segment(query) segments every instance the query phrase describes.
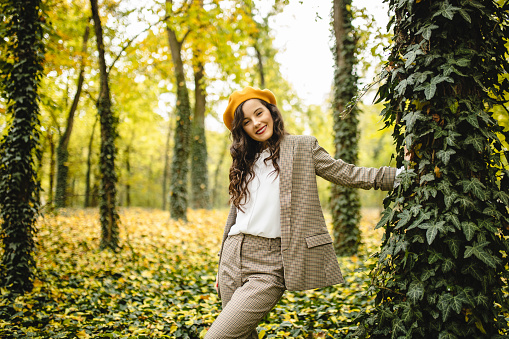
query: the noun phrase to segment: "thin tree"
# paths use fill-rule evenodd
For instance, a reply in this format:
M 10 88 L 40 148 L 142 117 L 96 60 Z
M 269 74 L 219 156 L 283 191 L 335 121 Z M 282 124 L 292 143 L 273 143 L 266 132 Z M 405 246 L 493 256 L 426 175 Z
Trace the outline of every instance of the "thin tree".
M 357 62 L 355 53 L 356 49 L 356 42 L 355 33 L 352 23 L 351 0 L 334 0 L 332 12 L 334 37 L 335 43 L 332 51 L 335 61 L 332 109 L 333 108 L 335 157 L 349 163 L 356 164 L 358 155 L 358 112 L 355 106 L 346 111 L 347 105 L 357 94 L 357 84 L 358 78 L 355 72 L 354 67 Z M 348 256 L 356 254 L 361 240 L 359 225 L 360 217 L 360 206 L 358 194 L 356 189 L 335 185 L 331 186 L 331 211 L 333 223 L 334 246 L 337 254 Z
M 37 179 L 35 160 L 39 153 L 40 132 L 38 90 L 42 76 L 44 48 L 42 40 L 44 19 L 41 8 L 41 1 L 33 0 L 15 0 L 0 2 L 0 35 L 2 54 L 0 61 L 0 91 L 7 101 L 6 112 L 11 118 L 7 134 L 2 138 L 0 146 L 0 213 L 3 247 L 3 254 L 0 269 L 0 284 L 14 293 L 23 293 L 33 288 L 33 283 L 35 263 L 34 259 L 36 223 L 39 207 L 38 193 L 41 187 Z
M 193 136 L 191 146 L 191 208 L 210 208 L 209 187 L 207 157 L 208 159 L 205 131 L 206 94 L 205 85 L 204 66 L 202 62 L 197 60 L 194 71 L 195 91 L 195 100 L 193 122 Z M 194 58 L 199 59 L 199 57 Z
M 74 124 L 74 118 L 79 102 L 84 81 L 85 59 L 85 55 L 87 51 L 87 46 L 90 28 L 88 22 L 87 23 L 83 37 L 82 48 L 82 54 L 80 58 L 80 65 L 76 91 L 72 104 L 69 110 L 66 127 L 63 133 L 60 137 L 57 149 L 57 178 L 55 198 L 55 207 L 59 208 L 67 206 L 67 189 L 68 171 L 69 171 L 67 163 L 69 155 L 68 148 L 69 142 Z
M 85 193 L 84 206 L 85 208 L 90 207 L 92 206 L 90 197 L 91 195 L 91 187 L 90 180 L 91 182 L 92 161 L 93 143 L 96 126 L 96 125 L 98 121 L 97 115 L 96 118 L 92 127 L 92 130 L 87 149 L 87 167 L 85 181 Z
M 507 4 L 503 8 L 491 0 L 481 1 L 445 0 L 413 2 L 391 0 L 390 5 L 395 14 L 392 20 L 394 27 L 394 43 L 386 70 L 386 81 L 379 91 L 380 100 L 387 101 L 383 113 L 387 125 L 394 124 L 394 138 L 399 150 L 404 145 L 411 150 L 413 158 L 409 169 L 402 173 L 400 186 L 385 201 L 385 211 L 377 227 L 385 226 L 385 234 L 377 266 L 372 275 L 374 286 L 378 287 L 375 309 L 359 329 L 367 331 L 371 338 L 505 338 L 509 333 L 506 315 L 509 307 L 504 291 L 507 287 L 509 256 L 509 211 L 509 170 L 502 165 L 505 154 L 498 135 L 509 136 L 493 117 L 493 106 L 508 103 L 509 81 L 503 78 L 509 70 L 506 44 L 509 38 L 509 13 Z M 401 151 L 397 163 L 402 164 Z
M 116 128 L 118 120 L 112 111 L 111 98 L 109 86 L 109 73 L 106 66 L 102 27 L 98 9 L 97 0 L 91 0 L 92 17 L 94 21 L 94 25 L 99 59 L 100 83 L 99 97 L 97 101 L 97 108 L 100 119 L 101 135 L 100 160 L 101 179 L 100 206 L 100 215 L 102 234 L 100 247 L 117 250 L 119 246 L 119 235 L 118 216 L 116 203 L 116 191 L 117 176 L 115 169 L 116 148 L 115 141 L 117 134 Z
M 170 210 L 171 218 L 178 220 L 178 219 L 187 220 L 187 208 L 188 204 L 187 197 L 187 177 L 189 170 L 188 160 L 190 152 L 191 118 L 191 109 L 188 90 L 187 88 L 183 63 L 181 52 L 183 43 L 190 30 L 186 31 L 179 40 L 175 29 L 168 21 L 166 28 L 174 69 L 177 92 L 176 117 L 177 122 L 176 124 L 174 138 L 174 149 L 172 161 L 171 175 Z M 172 0 L 166 0 L 166 10 L 168 18 L 172 11 Z

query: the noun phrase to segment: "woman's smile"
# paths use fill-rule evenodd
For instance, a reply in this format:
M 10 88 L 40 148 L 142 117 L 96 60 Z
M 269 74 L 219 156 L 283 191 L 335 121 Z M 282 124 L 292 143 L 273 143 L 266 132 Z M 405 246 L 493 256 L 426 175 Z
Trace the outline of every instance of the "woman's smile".
M 244 116 L 242 123 L 242 126 L 247 135 L 254 140 L 263 143 L 272 137 L 273 133 L 273 121 L 271 113 L 267 107 L 262 104 L 260 100 L 256 99 L 249 99 L 243 103 L 242 109 Z
M 263 127 L 259 129 L 256 133 L 257 134 L 261 134 L 265 132 L 267 126 L 263 126 Z

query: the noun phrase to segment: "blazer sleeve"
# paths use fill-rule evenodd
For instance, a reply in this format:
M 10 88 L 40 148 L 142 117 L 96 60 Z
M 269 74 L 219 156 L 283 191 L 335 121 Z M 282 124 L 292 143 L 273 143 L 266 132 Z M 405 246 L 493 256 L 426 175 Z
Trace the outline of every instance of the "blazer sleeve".
M 313 137 L 312 149 L 312 153 L 316 174 L 321 177 L 335 184 L 355 188 L 371 189 L 372 188 L 388 191 L 393 189 L 397 169 L 395 168 L 386 166 L 378 168 L 359 167 L 347 163 L 340 159 L 335 159 L 324 149 L 319 145 L 317 140 Z

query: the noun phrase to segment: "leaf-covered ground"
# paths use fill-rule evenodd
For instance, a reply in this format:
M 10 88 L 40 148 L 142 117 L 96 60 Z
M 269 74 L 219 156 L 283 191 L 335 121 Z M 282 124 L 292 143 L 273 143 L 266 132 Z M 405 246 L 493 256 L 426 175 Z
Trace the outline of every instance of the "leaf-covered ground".
M 100 227 L 97 212 L 92 210 L 66 210 L 58 215 L 41 217 L 38 224 L 37 280 L 31 293 L 16 298 L 14 302 L 7 300 L 7 290 L 1 290 L 0 307 L 0 338 L 202 338 L 220 310 L 220 302 L 214 289 L 214 285 L 220 242 L 227 211 L 190 211 L 188 223 L 171 221 L 165 211 L 134 209 L 120 210 L 123 247 L 119 254 L 98 250 Z M 361 226 L 365 244 L 359 257 L 340 258 L 345 284 L 314 291 L 298 292 L 286 292 L 282 300 L 259 327 L 260 338 L 319 338 L 342 337 L 356 326 L 354 319 L 363 308 L 370 307 L 373 298 L 366 294 L 368 279 L 368 267 L 373 261 L 367 257 L 377 250 L 381 234 L 372 230 L 379 217 L 378 211 L 365 211 Z

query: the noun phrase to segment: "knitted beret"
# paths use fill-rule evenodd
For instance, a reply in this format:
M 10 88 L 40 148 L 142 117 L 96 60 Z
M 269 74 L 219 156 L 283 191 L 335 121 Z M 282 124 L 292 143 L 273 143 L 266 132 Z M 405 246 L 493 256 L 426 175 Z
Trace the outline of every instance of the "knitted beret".
M 243 90 L 234 92 L 230 95 L 228 105 L 223 115 L 223 120 L 227 128 L 231 131 L 235 111 L 240 104 L 250 99 L 261 99 L 271 104 L 276 105 L 276 99 L 274 95 L 270 90 L 266 89 L 262 90 L 247 86 Z

